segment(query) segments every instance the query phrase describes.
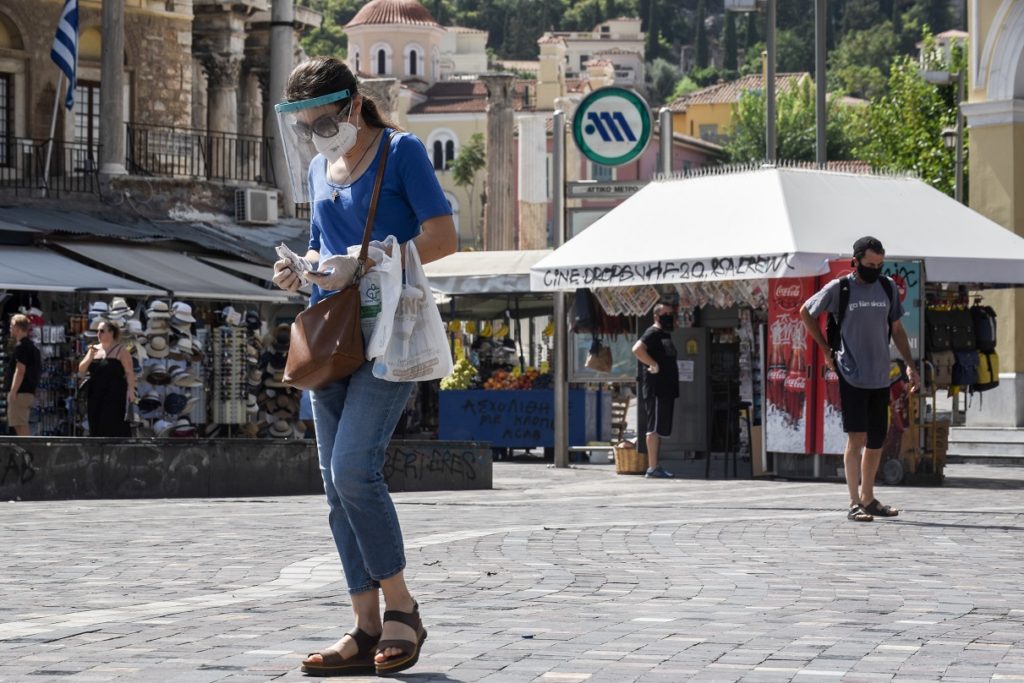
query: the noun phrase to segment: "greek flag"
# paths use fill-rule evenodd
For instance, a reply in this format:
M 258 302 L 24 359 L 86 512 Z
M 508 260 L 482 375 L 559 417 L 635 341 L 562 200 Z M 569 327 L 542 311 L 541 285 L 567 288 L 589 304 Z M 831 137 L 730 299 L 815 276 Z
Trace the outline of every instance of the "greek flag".
M 79 27 L 78 0 L 66 0 L 51 49 L 51 58 L 66 76 L 69 82 L 64 106 L 69 110 L 73 108 L 76 82 L 77 52 Z

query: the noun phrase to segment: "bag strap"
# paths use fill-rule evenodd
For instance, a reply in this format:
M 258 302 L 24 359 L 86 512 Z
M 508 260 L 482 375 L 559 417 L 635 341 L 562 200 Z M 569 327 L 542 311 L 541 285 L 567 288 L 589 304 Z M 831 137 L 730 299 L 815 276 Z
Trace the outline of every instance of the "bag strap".
M 368 253 L 368 247 L 371 236 L 386 164 L 391 146 L 393 132 L 388 134 L 384 141 L 384 148 L 378 168 L 365 225 L 362 243 L 358 258 L 358 266 L 353 282 L 358 281 L 362 276 Z
M 836 316 L 836 323 L 841 333 L 844 316 L 849 305 L 850 293 L 850 286 L 848 277 L 844 277 L 840 280 L 839 289 L 839 301 L 838 310 Z

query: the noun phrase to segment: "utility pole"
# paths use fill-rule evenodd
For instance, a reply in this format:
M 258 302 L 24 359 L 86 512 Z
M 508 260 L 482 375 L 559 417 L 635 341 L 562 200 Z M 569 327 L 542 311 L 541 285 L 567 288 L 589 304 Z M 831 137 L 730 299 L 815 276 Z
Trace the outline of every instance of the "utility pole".
M 815 69 L 816 91 L 816 161 L 819 168 L 824 169 L 827 165 L 827 144 L 826 133 L 827 129 L 826 72 L 827 27 L 826 22 L 826 0 L 815 0 Z
M 294 0 L 273 0 L 271 11 L 271 44 L 269 86 L 269 116 L 273 118 L 273 104 L 284 101 L 285 84 L 292 68 L 294 56 Z M 295 216 L 295 201 L 288 175 L 288 169 L 281 141 L 281 131 L 276 131 L 277 142 L 271 144 L 271 159 L 275 183 L 282 196 L 283 216 Z
M 777 0 L 767 0 L 766 60 L 765 92 L 766 96 L 766 162 L 771 165 L 777 162 L 777 131 L 776 94 L 776 26 Z

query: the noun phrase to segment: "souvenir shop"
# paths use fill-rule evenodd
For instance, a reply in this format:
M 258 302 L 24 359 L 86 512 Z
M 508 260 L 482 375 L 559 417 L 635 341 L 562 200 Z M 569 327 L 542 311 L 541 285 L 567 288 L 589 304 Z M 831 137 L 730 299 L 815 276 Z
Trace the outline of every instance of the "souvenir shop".
M 301 393 L 283 384 L 283 374 L 289 346 L 290 323 L 303 305 L 301 297 L 265 288 L 178 253 L 136 249 L 133 255 L 143 257 L 122 270 L 145 269 L 146 257 L 171 261 L 170 269 L 182 267 L 190 269 L 175 276 L 190 283 L 174 281 L 175 296 L 168 295 L 171 282 L 162 283 L 164 270 L 154 267 L 144 274 L 147 285 L 89 268 L 68 258 L 34 247 L 32 251 L 60 259 L 59 267 L 75 269 L 86 291 L 67 291 L 53 268 L 36 271 L 54 273 L 52 281 L 37 282 L 34 291 L 17 287 L 18 282 L 3 282 L 3 320 L 20 311 L 30 316 L 31 337 L 43 357 L 43 372 L 31 418 L 31 432 L 37 436 L 89 436 L 88 402 L 104 398 L 90 388 L 90 377 L 80 377 L 77 370 L 90 345 L 99 343 L 97 329 L 106 322 L 120 329 L 119 342 L 129 353 L 137 382 L 136 401 L 128 405 L 125 418 L 134 436 L 185 438 L 239 437 L 287 439 L 305 438 L 311 430 L 311 416 L 301 406 Z M 11 345 L 6 324 L 0 332 L 0 372 L 7 378 Z M 7 434 L 5 411 L 0 411 L 0 432 Z M 188 259 L 188 263 L 175 265 L 176 259 Z

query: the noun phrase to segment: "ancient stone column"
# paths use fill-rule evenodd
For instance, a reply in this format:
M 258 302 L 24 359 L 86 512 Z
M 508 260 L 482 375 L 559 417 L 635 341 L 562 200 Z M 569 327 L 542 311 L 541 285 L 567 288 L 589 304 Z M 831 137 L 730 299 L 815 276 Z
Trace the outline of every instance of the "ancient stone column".
M 100 104 L 101 114 L 99 162 L 100 173 L 105 176 L 122 175 L 127 173 L 125 166 L 125 134 L 123 113 L 124 95 L 124 10 L 125 0 L 103 0 L 102 11 L 103 41 L 101 50 L 102 76 L 100 87 Z
M 486 195 L 483 240 L 485 250 L 516 250 L 515 202 L 513 193 L 514 169 L 514 119 L 513 98 L 515 77 L 510 74 L 485 74 L 481 76 L 487 90 L 486 183 Z
M 207 147 L 206 155 L 208 177 L 216 179 L 231 177 L 237 154 L 238 111 L 238 94 L 242 60 L 240 56 L 230 55 L 208 55 L 204 61 L 204 67 L 208 76 L 208 102 Z
M 518 242 L 519 249 L 543 249 L 548 246 L 547 221 L 548 197 L 547 177 L 546 130 L 544 115 L 523 116 L 519 119 L 518 164 L 519 225 Z
M 238 95 L 242 58 L 236 55 L 208 55 L 204 60 L 204 65 L 208 78 L 208 114 L 207 129 L 211 132 L 235 134 L 238 130 Z
M 393 119 L 397 118 L 399 83 L 397 79 L 391 78 L 374 78 L 372 79 L 360 79 L 359 86 L 361 92 L 374 100 L 383 116 Z

